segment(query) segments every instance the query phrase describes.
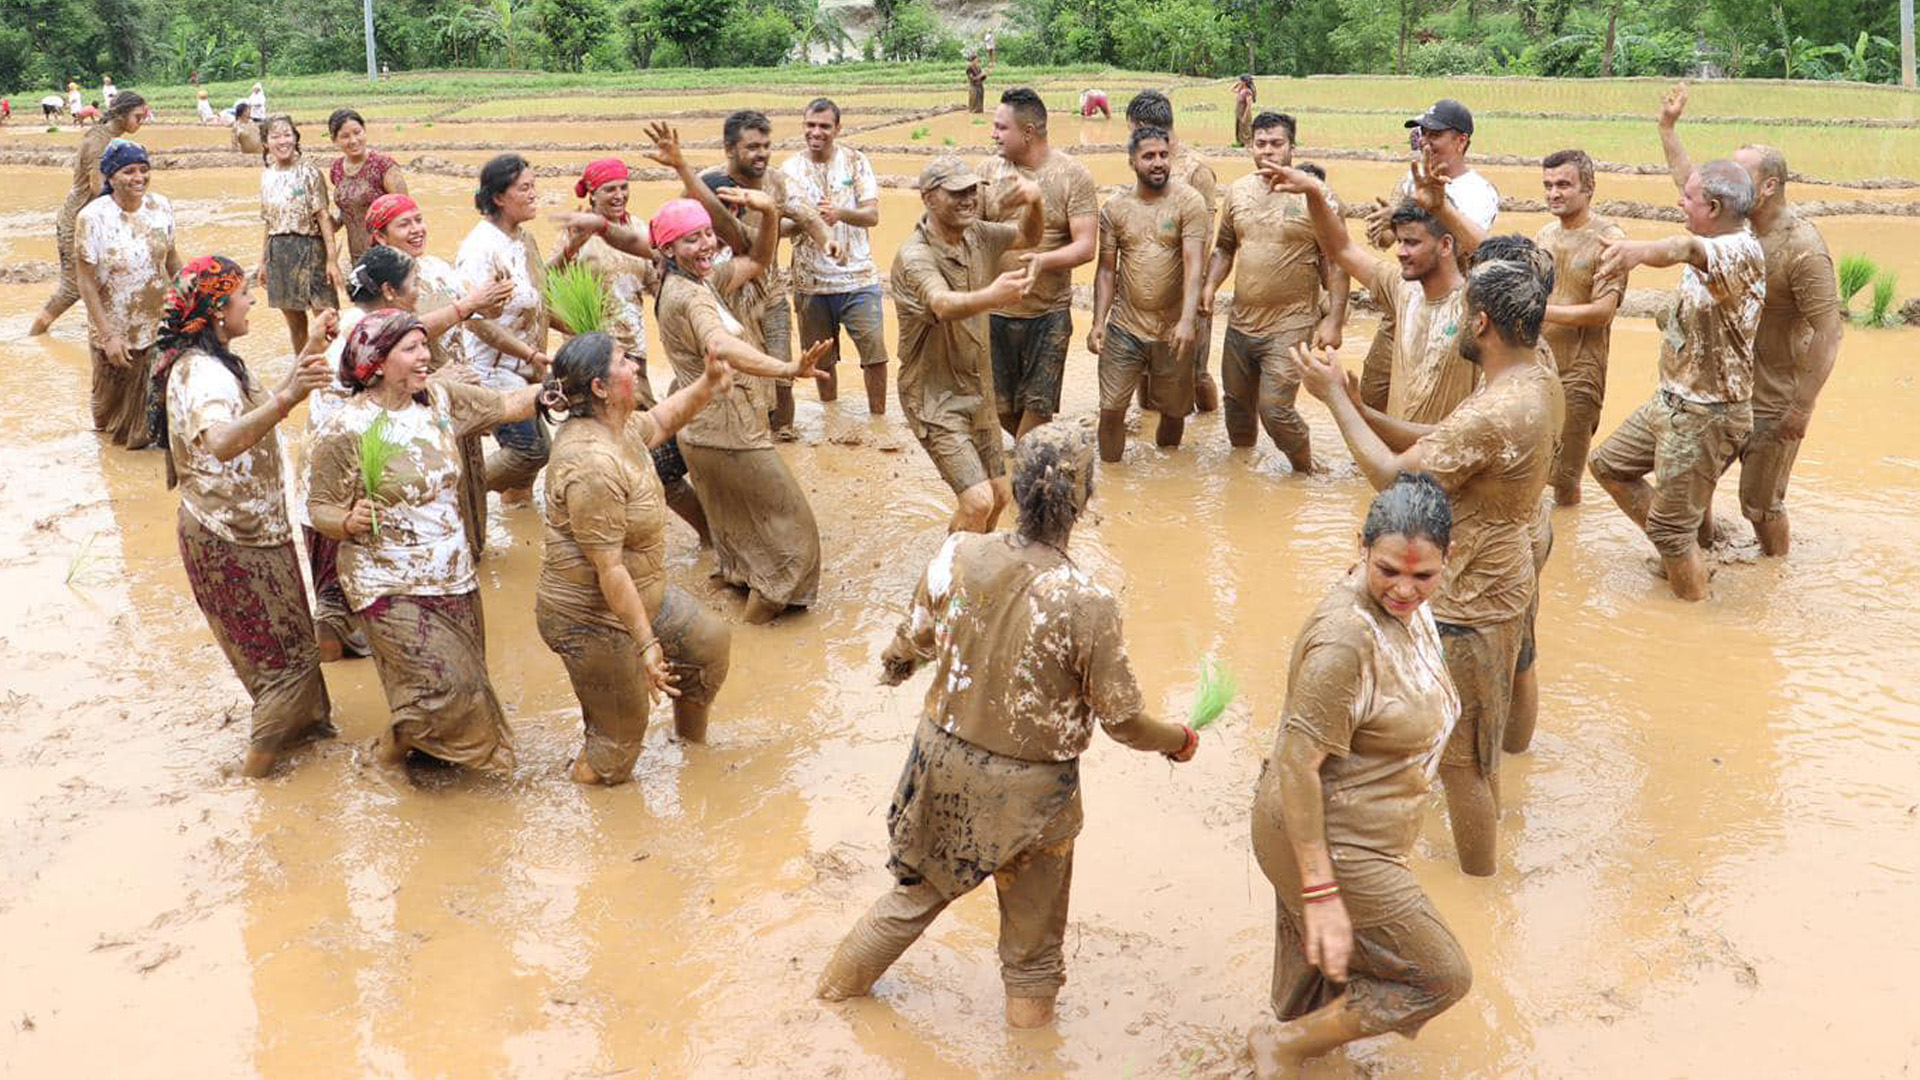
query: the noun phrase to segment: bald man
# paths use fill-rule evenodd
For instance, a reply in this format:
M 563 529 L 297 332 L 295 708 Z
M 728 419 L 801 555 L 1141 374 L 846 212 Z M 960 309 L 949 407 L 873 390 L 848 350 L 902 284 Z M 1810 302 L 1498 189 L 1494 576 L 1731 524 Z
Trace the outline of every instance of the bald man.
M 1843 327 L 1833 261 L 1819 230 L 1790 207 L 1787 194 L 1788 170 L 1785 156 L 1772 147 L 1748 144 L 1731 156 L 1752 178 L 1755 200 L 1748 221 L 1762 248 L 1766 265 L 1766 297 L 1754 343 L 1753 428 L 1739 455 L 1741 512 L 1752 524 L 1764 555 L 1783 556 L 1789 551 L 1790 533 L 1784 499 L 1791 471 L 1820 392 L 1835 366 Z M 1669 169 L 1676 185 L 1683 187 L 1694 168 L 1676 132 L 1688 98 L 1683 83 L 1667 94 L 1660 116 L 1660 133 Z M 1712 542 L 1711 510 L 1702 526 L 1701 543 Z

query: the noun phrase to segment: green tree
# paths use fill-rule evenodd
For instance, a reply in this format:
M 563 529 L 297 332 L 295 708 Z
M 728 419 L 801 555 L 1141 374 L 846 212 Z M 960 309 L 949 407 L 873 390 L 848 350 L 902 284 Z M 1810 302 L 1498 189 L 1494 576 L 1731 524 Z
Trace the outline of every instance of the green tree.
M 733 8 L 733 0 L 648 0 L 649 17 L 660 38 L 675 44 L 694 66 L 705 66 Z
M 722 34 L 718 53 L 729 66 L 771 67 L 784 62 L 793 51 L 798 32 L 787 14 L 768 6 L 755 6 L 744 10 L 737 8 Z
M 535 0 L 532 18 L 548 42 L 553 60 L 563 71 L 579 71 L 585 57 L 610 27 L 611 17 L 604 0 Z
M 1184 75 L 1219 75 L 1236 66 L 1237 58 L 1226 20 L 1209 0 L 1163 0 L 1156 4 L 1135 6 L 1123 9 L 1113 28 L 1118 62 L 1126 67 L 1144 70 L 1169 71 Z

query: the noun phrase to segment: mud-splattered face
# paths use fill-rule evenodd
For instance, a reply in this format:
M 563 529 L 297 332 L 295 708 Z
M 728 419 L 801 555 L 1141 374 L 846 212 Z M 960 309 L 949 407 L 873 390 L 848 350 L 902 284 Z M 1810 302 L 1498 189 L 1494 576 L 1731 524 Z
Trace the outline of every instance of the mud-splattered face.
M 1578 166 L 1572 162 L 1543 170 L 1543 188 L 1546 204 L 1551 213 L 1562 219 L 1577 217 L 1588 209 L 1593 195 L 1593 190 L 1582 183 Z
M 755 179 L 763 177 L 767 171 L 771 154 L 771 132 L 746 127 L 741 131 L 739 139 L 727 152 L 732 171 L 741 178 Z
M 618 221 L 626 215 L 630 192 L 630 183 L 625 180 L 617 180 L 603 184 L 591 193 L 590 202 L 594 212 L 610 220 Z
M 1361 549 L 1369 595 L 1392 615 L 1405 622 L 1437 591 L 1444 577 L 1445 556 L 1431 540 L 1390 534 L 1378 537 L 1370 547 L 1363 545 Z
M 964 229 L 979 219 L 978 208 L 978 185 L 956 191 L 938 188 L 925 192 L 923 198 L 934 219 L 945 229 L 956 231 Z

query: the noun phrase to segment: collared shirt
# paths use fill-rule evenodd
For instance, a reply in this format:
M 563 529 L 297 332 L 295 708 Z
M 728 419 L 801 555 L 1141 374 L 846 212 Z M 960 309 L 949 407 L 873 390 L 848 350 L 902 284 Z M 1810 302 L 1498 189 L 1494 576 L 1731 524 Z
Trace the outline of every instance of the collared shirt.
M 794 239 L 792 260 L 793 291 L 803 294 L 830 294 L 850 292 L 878 284 L 879 274 L 870 249 L 868 230 L 842 222 L 830 227 L 830 237 L 841 246 L 842 260 L 834 261 L 804 237 Z M 829 162 L 814 162 L 805 150 L 788 159 L 781 167 L 791 192 L 813 206 L 825 199 L 836 209 L 856 209 L 862 201 L 876 201 L 879 196 L 878 180 L 865 154 L 837 143 Z
M 1760 243 L 1748 228 L 1700 240 L 1706 251 L 1707 268 L 1703 271 L 1687 263 L 1664 321 L 1659 375 L 1661 389 L 1696 404 L 1736 403 L 1751 399 L 1754 379 L 1754 344 L 1767 291 L 1766 260 Z
M 937 320 L 931 309 L 930 296 L 939 291 L 969 292 L 985 287 L 997 277 L 1000 258 L 1019 238 L 1016 226 L 978 220 L 968 227 L 959 244 L 947 244 L 938 235 L 924 216 L 897 253 L 891 275 L 891 292 L 899 328 L 899 395 L 903 411 L 918 436 L 929 426 L 964 430 L 997 426 L 986 313 L 957 320 Z

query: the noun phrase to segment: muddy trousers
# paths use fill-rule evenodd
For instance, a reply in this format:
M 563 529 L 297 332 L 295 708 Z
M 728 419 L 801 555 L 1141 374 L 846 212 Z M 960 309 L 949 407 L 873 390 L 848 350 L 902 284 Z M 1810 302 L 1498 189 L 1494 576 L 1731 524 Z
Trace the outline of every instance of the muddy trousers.
M 1230 327 L 1224 337 L 1222 373 L 1226 429 L 1232 446 L 1253 446 L 1256 440 L 1256 420 L 1276 445 L 1291 460 L 1300 460 L 1311 449 L 1308 425 L 1295 407 L 1301 379 L 1288 353 L 1293 345 L 1308 340 L 1311 329 L 1265 336 L 1250 336 Z
M 993 874 L 1000 910 L 999 951 L 1004 989 L 1009 997 L 1052 998 L 1065 982 L 1064 939 L 1068 913 L 1074 839 L 1057 840 L 1044 834 L 1025 852 Z M 911 885 L 897 884 L 874 904 L 841 943 L 822 983 L 851 994 L 863 994 L 926 930 L 952 900 L 923 879 Z M 1061 815 L 1078 830 L 1079 815 Z
M 56 219 L 56 248 L 60 271 L 59 281 L 55 292 L 45 305 L 45 312 L 55 320 L 81 299 L 78 283 L 75 248 L 77 208 L 71 211 L 63 209 Z
M 550 456 L 550 442 L 544 422 L 536 419 L 500 424 L 493 433 L 499 448 L 485 458 L 485 488 L 489 491 L 508 491 L 530 487 Z

